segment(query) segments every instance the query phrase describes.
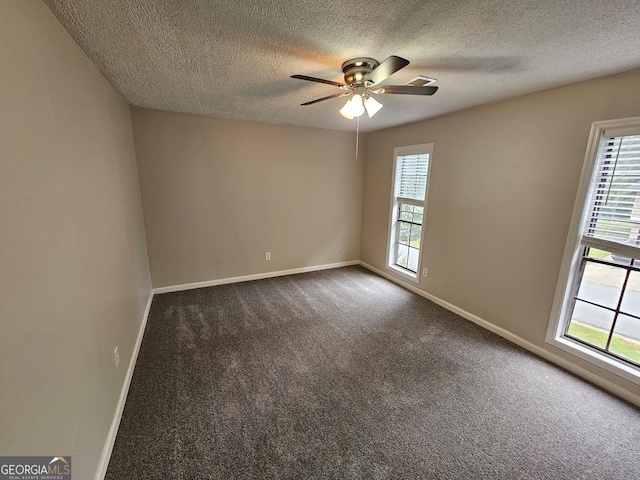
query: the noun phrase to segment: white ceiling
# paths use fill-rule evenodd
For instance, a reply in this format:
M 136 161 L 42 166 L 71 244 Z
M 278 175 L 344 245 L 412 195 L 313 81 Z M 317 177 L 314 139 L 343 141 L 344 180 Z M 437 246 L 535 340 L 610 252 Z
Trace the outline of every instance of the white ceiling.
M 44 0 L 48 6 L 111 83 L 133 105 L 180 112 L 199 113 L 222 118 L 346 130 L 355 130 L 355 122 L 342 118 L 338 112 L 345 100 L 334 99 L 303 107 L 298 104 L 341 91 L 337 87 L 291 79 L 291 74 L 303 74 L 343 82 L 341 62 L 357 56 L 369 56 L 381 61 L 392 54 L 407 58 L 412 63 L 383 83 L 402 85 L 421 74 L 436 78 L 439 91 L 433 96 L 384 95 L 376 97 L 386 106 L 372 119 L 362 116 L 360 130 L 370 131 L 423 119 L 464 108 L 640 67 L 640 2 L 636 0 L 369 0 L 363 1 L 329 0 Z

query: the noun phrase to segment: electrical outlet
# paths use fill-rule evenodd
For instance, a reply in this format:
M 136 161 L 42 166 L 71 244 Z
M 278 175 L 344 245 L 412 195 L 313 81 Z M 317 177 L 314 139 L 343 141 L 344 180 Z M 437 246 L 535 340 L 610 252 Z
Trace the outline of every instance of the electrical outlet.
M 114 350 L 114 362 L 117 369 L 119 366 L 119 362 L 120 362 L 118 346 L 116 346 Z
M 265 255 L 265 260 L 267 260 L 267 261 L 271 260 L 271 252 L 266 252 Z
M 344 253 L 348 253 L 348 246 L 345 246 L 344 249 Z
M 422 275 L 423 277 L 427 277 L 428 275 L 428 270 L 427 268 L 423 268 L 422 271 Z

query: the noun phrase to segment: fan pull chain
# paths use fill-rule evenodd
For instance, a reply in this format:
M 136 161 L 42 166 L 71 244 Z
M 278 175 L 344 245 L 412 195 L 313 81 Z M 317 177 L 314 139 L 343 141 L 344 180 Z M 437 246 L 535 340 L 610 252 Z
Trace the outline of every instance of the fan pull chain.
M 360 117 L 357 117 L 357 121 L 356 140 L 356 147 L 355 151 L 356 159 L 356 161 L 358 157 L 359 139 L 359 121 Z

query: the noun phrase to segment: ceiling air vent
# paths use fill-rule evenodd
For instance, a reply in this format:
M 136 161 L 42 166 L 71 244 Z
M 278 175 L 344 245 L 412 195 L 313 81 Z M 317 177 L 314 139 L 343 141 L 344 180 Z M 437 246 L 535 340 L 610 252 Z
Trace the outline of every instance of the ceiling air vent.
M 433 78 L 432 78 L 421 75 L 420 75 L 406 84 L 407 85 L 418 86 L 418 87 L 430 85 L 436 82 L 438 80 Z

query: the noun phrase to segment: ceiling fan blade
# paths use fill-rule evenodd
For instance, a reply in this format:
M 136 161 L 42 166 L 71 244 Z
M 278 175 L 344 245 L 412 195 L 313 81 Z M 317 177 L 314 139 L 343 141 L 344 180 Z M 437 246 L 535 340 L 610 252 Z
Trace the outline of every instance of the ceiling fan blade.
M 342 92 L 344 93 L 339 93 L 324 97 L 317 99 L 304 103 L 301 104 L 301 106 L 304 106 L 313 104 L 326 100 L 343 96 L 348 95 L 349 95 L 349 92 Z
M 309 81 L 327 84 L 340 87 L 344 86 L 344 84 L 343 84 L 329 80 L 312 77 L 304 75 L 292 75 L 291 78 L 299 79 Z
M 408 65 L 410 62 L 404 58 L 392 55 L 385 60 L 367 75 L 364 80 L 367 84 L 374 85 L 383 81 L 396 72 Z
M 435 86 L 391 86 L 385 85 L 378 88 L 383 91 L 378 93 L 391 94 L 396 94 L 419 95 L 433 95 L 439 88 Z M 373 91 L 375 94 L 377 89 L 373 89 Z

